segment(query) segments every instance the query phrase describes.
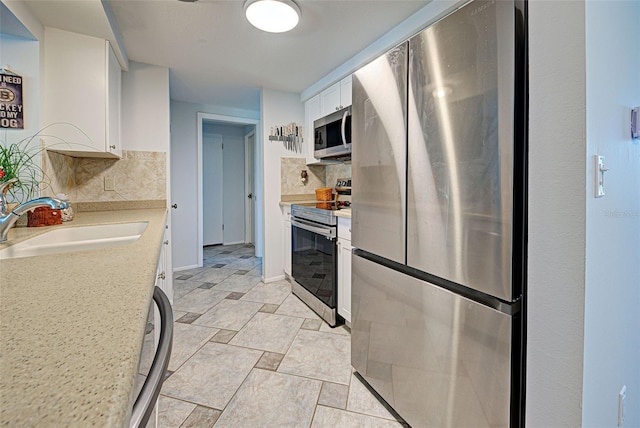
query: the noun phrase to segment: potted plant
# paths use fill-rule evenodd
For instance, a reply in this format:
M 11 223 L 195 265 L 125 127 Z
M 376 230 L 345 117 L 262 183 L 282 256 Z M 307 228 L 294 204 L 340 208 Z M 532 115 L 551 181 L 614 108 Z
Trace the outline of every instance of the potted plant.
M 4 196 L 8 212 L 12 210 L 19 204 L 38 197 L 41 189 L 48 186 L 49 180 L 41 165 L 41 158 L 42 148 L 32 144 L 34 138 L 33 136 L 15 143 L 8 143 L 4 141 L 0 141 L 0 181 L 6 181 L 16 178 L 18 181 L 11 186 L 6 187 Z M 26 215 L 25 218 L 19 221 L 20 224 L 26 224 Z

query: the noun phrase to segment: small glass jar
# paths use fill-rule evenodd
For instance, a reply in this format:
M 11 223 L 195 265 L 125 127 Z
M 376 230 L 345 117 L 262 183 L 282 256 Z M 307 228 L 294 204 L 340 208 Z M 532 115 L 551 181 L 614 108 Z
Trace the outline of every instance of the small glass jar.
M 63 222 L 72 221 L 74 218 L 74 213 L 73 209 L 70 204 L 68 195 L 64 194 L 58 194 L 57 193 L 56 198 L 69 203 L 69 207 L 61 210 L 61 218 Z

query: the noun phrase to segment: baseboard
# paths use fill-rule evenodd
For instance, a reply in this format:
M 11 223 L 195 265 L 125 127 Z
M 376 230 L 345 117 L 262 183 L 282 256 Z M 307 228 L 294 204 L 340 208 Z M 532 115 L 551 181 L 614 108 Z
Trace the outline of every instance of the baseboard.
M 278 276 L 269 278 L 265 278 L 263 275 L 261 278 L 263 283 L 267 283 L 274 282 L 286 279 L 285 275 L 280 275 Z
M 246 242 L 243 240 L 241 240 L 239 241 L 225 242 L 221 245 L 230 245 L 243 244 Z
M 193 269 L 200 267 L 202 267 L 203 266 L 199 266 L 196 264 L 197 265 L 193 265 L 178 267 L 174 267 L 173 270 L 174 273 L 177 272 Z

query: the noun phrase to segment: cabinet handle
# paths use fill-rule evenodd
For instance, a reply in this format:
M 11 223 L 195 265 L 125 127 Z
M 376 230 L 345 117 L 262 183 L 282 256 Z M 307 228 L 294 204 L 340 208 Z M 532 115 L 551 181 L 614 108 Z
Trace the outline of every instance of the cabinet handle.
M 156 276 L 158 277 L 156 278 L 160 279 L 165 280 L 166 276 L 164 271 L 162 272 Z
M 177 203 L 175 203 L 170 206 L 174 209 L 177 209 L 178 207 Z
M 110 145 L 110 147 L 109 145 L 110 149 L 115 150 L 116 149 L 116 145 Z
M 165 240 L 164 243 L 164 245 L 168 245 L 169 244 L 169 240 Z

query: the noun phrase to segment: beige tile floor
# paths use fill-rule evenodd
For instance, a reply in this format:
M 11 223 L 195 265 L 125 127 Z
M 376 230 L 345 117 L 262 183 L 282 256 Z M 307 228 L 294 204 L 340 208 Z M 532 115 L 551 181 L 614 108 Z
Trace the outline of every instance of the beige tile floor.
M 163 386 L 159 403 L 159 427 L 234 427 L 404 427 L 354 376 L 350 363 L 350 332 L 344 327 L 332 329 L 294 295 L 287 280 L 265 284 L 260 281 L 261 259 L 253 257 L 253 247 L 244 245 L 205 247 L 205 267 L 176 273 L 174 280 L 174 314 L 175 324 L 173 350 L 169 367 L 170 375 Z

